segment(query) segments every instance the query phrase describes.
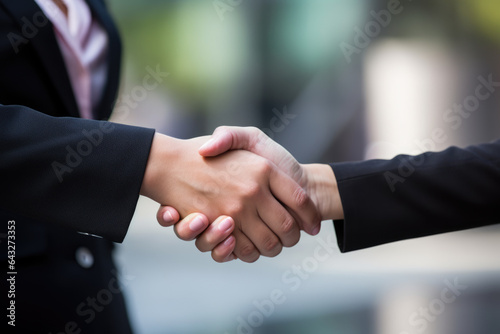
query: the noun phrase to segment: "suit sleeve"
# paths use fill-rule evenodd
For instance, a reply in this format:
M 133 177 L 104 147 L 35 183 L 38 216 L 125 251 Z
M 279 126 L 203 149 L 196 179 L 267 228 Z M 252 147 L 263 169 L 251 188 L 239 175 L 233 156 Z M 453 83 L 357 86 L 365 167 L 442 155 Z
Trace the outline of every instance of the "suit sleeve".
M 464 149 L 453 147 L 438 153 L 430 152 L 415 156 L 400 155 L 391 160 L 377 160 L 332 164 L 337 180 L 344 213 L 344 220 L 334 222 L 339 246 L 342 252 L 360 249 L 396 241 L 483 226 L 500 222 L 500 140 L 496 142 L 469 147 Z
M 4 210 L 48 222 L 55 223 L 70 227 L 80 232 L 95 234 L 116 242 L 121 242 L 126 233 L 135 209 L 152 141 L 154 130 L 99 121 L 70 118 L 55 118 L 21 106 L 0 106 L 0 205 Z

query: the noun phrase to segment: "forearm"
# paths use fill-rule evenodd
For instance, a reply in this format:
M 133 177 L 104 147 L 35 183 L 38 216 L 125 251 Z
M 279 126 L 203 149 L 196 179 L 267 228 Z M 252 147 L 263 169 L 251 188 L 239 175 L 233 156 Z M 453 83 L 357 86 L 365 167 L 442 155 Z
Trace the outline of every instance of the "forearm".
M 399 156 L 389 160 L 376 160 L 336 164 L 332 165 L 336 177 L 346 219 L 335 222 L 341 251 L 348 251 L 406 239 L 476 227 L 500 222 L 500 211 L 498 207 L 500 192 L 500 141 L 493 143 L 474 146 L 464 149 L 453 147 L 439 153 L 427 153 L 417 156 Z
M 0 193 L 1 206 L 11 211 L 18 212 L 36 219 L 67 226 L 79 231 L 99 235 L 114 241 L 122 241 L 134 212 L 149 152 L 154 130 L 97 121 L 68 118 L 56 118 L 44 115 L 31 109 L 19 106 L 0 106 L 0 182 L 2 186 Z

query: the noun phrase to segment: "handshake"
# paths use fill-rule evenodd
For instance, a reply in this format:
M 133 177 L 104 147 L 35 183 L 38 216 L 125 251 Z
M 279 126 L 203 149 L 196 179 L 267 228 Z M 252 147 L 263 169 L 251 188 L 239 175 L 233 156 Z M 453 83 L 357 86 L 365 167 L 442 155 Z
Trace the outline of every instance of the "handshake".
M 278 255 L 283 247 L 291 247 L 300 240 L 300 229 L 312 235 L 319 234 L 321 221 L 328 219 L 343 219 L 343 213 L 334 173 L 329 165 L 313 164 L 304 165 L 297 162 L 291 154 L 256 128 L 218 127 L 211 136 L 182 140 L 155 133 L 141 189 L 142 194 L 162 204 L 157 215 L 158 222 L 163 226 L 174 226 L 175 233 L 183 240 L 196 240 L 196 247 L 203 252 L 211 251 L 213 259 L 218 262 L 226 262 L 238 258 L 246 262 L 255 262 L 261 255 L 271 257 Z

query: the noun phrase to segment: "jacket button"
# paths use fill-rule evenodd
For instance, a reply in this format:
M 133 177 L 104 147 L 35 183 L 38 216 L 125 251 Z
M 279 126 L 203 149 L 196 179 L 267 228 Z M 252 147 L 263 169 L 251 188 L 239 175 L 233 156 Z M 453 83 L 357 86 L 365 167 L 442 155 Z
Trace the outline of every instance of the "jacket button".
M 79 247 L 76 251 L 75 257 L 78 264 L 82 267 L 86 269 L 90 268 L 93 266 L 94 262 L 94 258 L 91 252 L 88 248 L 84 247 Z

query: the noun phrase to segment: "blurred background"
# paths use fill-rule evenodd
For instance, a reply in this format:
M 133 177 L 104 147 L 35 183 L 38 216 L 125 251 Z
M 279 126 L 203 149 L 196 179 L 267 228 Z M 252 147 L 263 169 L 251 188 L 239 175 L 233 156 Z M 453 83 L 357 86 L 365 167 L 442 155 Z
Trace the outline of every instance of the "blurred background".
M 125 50 L 121 91 L 113 121 L 155 128 L 162 133 L 181 138 L 210 134 L 218 125 L 257 126 L 290 151 L 301 163 L 390 158 L 399 153 L 416 153 L 490 141 L 500 137 L 500 93 L 482 83 L 490 81 L 500 82 L 500 2 L 495 0 L 390 0 L 286 0 L 181 0 L 108 0 L 122 34 Z M 254 264 L 237 263 L 215 264 L 209 254 L 198 253 L 193 243 L 179 241 L 171 229 L 160 228 L 155 220 L 156 204 L 142 197 L 127 236 L 115 255 L 122 271 L 131 278 L 125 290 L 131 319 L 136 333 L 221 333 L 258 333 L 427 334 L 500 333 L 500 229 L 499 225 L 401 242 L 345 254 L 338 252 L 332 222 L 324 222 L 319 237 L 304 236 L 296 247 L 284 250 L 276 259 L 262 258 Z M 143 85 L 143 78 L 153 71 L 169 72 L 154 89 Z M 481 94 L 491 93 L 480 99 L 475 89 L 482 84 Z

